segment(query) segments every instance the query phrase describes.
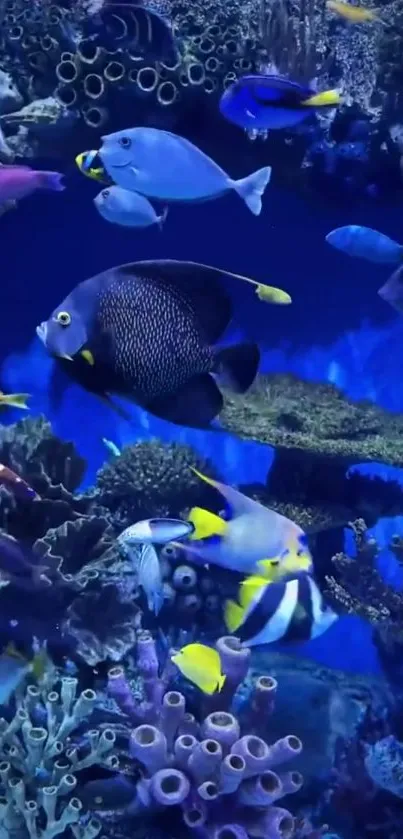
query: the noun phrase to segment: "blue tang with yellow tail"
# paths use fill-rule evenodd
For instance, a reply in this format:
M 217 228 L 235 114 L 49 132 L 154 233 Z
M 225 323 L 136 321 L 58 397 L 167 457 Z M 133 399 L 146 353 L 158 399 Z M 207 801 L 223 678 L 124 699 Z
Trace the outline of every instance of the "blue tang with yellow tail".
M 243 645 L 248 647 L 272 643 L 277 641 L 286 642 L 306 641 L 318 637 L 330 628 L 339 617 L 326 603 L 316 581 L 310 573 L 303 572 L 298 574 L 291 574 L 275 582 L 266 579 L 262 576 L 253 575 L 241 583 L 237 602 L 230 600 L 225 603 L 224 618 L 227 629 L 239 638 Z
M 255 343 L 245 343 L 218 349 L 211 347 L 224 333 L 232 317 L 232 303 L 220 280 L 234 275 L 209 266 L 170 260 L 156 260 L 127 264 L 110 269 L 79 284 L 36 330 L 48 352 L 62 363 L 65 371 L 83 387 L 107 401 L 118 410 L 111 397 L 117 395 L 130 400 L 156 416 L 179 425 L 207 429 L 223 407 L 223 399 L 217 381 L 221 381 L 241 394 L 254 382 L 261 354 Z
M 288 562 L 287 571 L 312 570 L 312 557 L 306 545 L 306 538 L 302 529 L 293 521 L 249 498 L 233 488 L 205 476 L 193 469 L 200 478 L 212 486 L 225 498 L 230 510 L 229 521 L 201 508 L 192 508 L 188 518 L 194 529 L 186 541 L 174 544 L 187 552 L 201 564 L 210 563 L 232 570 L 245 573 L 255 572 L 259 561 L 268 559 L 268 563 L 265 567 L 266 580 L 270 575 L 269 568 L 273 577 L 281 571 L 282 562 Z
M 227 120 L 247 130 L 266 131 L 293 127 L 305 120 L 313 113 L 338 106 L 341 100 L 339 92 L 335 90 L 317 92 L 311 87 L 303 85 L 277 74 L 273 75 L 244 75 L 227 88 L 220 100 L 220 112 Z
M 259 215 L 262 207 L 262 196 L 271 178 L 271 167 L 265 167 L 240 180 L 234 180 L 215 162 L 187 139 L 163 130 L 147 127 L 137 127 L 117 132 L 103 137 L 99 155 L 107 172 L 116 184 L 124 189 L 138 192 L 149 198 L 165 202 L 194 202 L 212 200 L 234 190 L 244 201 L 254 215 Z

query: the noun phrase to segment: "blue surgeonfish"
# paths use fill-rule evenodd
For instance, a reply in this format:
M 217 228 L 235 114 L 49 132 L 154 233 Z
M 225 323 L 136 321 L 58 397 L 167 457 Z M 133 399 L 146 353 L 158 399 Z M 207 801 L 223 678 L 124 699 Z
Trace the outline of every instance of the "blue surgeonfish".
M 262 196 L 270 180 L 271 168 L 267 166 L 239 180 L 234 180 L 217 164 L 196 146 L 186 139 L 167 131 L 149 127 L 137 127 L 126 129 L 103 137 L 99 155 L 105 169 L 114 182 L 121 187 L 164 202 L 193 202 L 211 200 L 231 191 L 236 192 L 244 201 L 254 215 L 259 215 L 262 207 Z
M 386 235 L 374 229 L 359 225 L 349 225 L 333 229 L 326 237 L 326 242 L 335 248 L 353 257 L 364 259 L 371 262 L 381 264 L 400 264 L 403 260 L 403 246 Z
M 231 84 L 222 95 L 220 101 L 220 111 L 224 118 L 247 131 L 252 130 L 258 132 L 294 127 L 305 120 L 313 113 L 335 107 L 341 103 L 340 93 L 336 90 L 317 91 L 311 86 L 303 85 L 276 73 L 270 74 L 259 74 L 242 76 Z
M 124 189 L 116 185 L 113 185 L 102 190 L 94 199 L 94 204 L 99 213 L 105 220 L 117 225 L 132 228 L 145 228 L 156 224 L 161 230 L 168 212 L 166 207 L 159 216 L 155 209 L 146 197 L 135 192 Z

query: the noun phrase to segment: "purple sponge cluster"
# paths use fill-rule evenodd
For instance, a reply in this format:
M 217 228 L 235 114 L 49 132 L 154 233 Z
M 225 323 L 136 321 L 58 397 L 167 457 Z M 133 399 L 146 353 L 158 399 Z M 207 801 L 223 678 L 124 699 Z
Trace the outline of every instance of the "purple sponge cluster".
M 138 782 L 137 796 L 143 808 L 181 807 L 184 822 L 192 832 L 214 839 L 292 839 L 295 833 L 294 819 L 289 811 L 276 805 L 283 796 L 300 789 L 304 778 L 297 772 L 277 771 L 277 767 L 301 752 L 302 744 L 296 736 L 287 736 L 271 745 L 255 734 L 241 731 L 240 723 L 230 709 L 233 695 L 248 671 L 250 651 L 241 647 L 238 640 L 232 637 L 219 638 L 217 645 L 226 679 L 222 692 L 202 699 L 210 706 L 200 721 L 186 711 L 184 695 L 175 690 L 166 690 L 173 673 L 170 668 L 160 676 L 154 641 L 149 633 L 141 633 L 138 642 L 138 667 L 144 688 L 143 700 L 135 699 L 121 667 L 115 667 L 109 672 L 108 685 L 110 694 L 134 725 L 130 740 L 131 756 L 143 766 L 144 778 Z M 248 725 L 253 733 L 258 727 L 258 721 L 266 718 L 272 709 L 277 685 L 272 677 L 263 676 L 256 681 L 249 704 Z

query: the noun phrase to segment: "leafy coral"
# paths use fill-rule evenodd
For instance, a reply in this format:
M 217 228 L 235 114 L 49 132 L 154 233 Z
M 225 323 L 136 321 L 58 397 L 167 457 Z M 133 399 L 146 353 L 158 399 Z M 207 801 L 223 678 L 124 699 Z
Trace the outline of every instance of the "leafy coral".
M 63 441 L 54 435 L 50 424 L 43 416 L 25 418 L 12 425 L 0 428 L 0 462 L 11 469 L 34 489 L 39 497 L 34 500 L 18 497 L 3 486 L 0 489 L 0 524 L 8 533 L 31 543 L 44 535 L 49 528 L 58 526 L 67 520 L 73 520 L 87 512 L 92 502 L 91 496 L 76 494 L 85 473 L 86 461 L 78 453 L 73 443 Z

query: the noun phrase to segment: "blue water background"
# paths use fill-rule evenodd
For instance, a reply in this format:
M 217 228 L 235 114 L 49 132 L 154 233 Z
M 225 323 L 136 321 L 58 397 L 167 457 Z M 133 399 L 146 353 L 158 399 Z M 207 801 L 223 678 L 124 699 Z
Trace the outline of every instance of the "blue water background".
M 68 189 L 62 195 L 40 193 L 22 202 L 17 210 L 2 217 L 2 329 L 0 333 L 0 383 L 3 390 L 32 392 L 32 413 L 45 412 L 58 435 L 73 440 L 88 460 L 88 485 L 107 455 L 101 437 L 112 439 L 117 445 L 152 437 L 187 442 L 216 462 L 226 482 L 252 482 L 264 479 L 273 457 L 271 448 L 222 436 L 219 443 L 215 434 L 176 428 L 132 408 L 136 422 L 133 430 L 95 399 L 73 385 L 66 390 L 61 409 L 55 413 L 48 404 L 47 391 L 51 364 L 35 334 L 35 328 L 78 282 L 110 266 L 145 258 L 187 259 L 212 264 L 286 289 L 293 297 L 292 307 L 271 307 L 258 302 L 250 285 L 234 282 L 231 286 L 235 311 L 234 325 L 226 337 L 229 341 L 247 336 L 260 342 L 263 371 L 291 371 L 311 380 L 335 382 L 352 398 L 370 398 L 392 411 L 403 410 L 402 364 L 403 322 L 376 294 L 388 275 L 388 268 L 350 259 L 328 247 L 324 236 L 334 227 L 351 223 L 372 226 L 403 242 L 401 210 L 367 203 L 360 206 L 334 206 L 325 199 L 305 197 L 270 185 L 260 218 L 253 217 L 236 194 L 202 205 L 171 207 L 162 233 L 156 228 L 138 232 L 112 226 L 99 217 L 91 202 L 99 188 L 70 169 L 66 172 Z M 379 665 L 368 627 L 356 618 L 343 618 L 324 637 L 297 648 L 299 653 L 347 670 L 379 672 Z M 379 521 L 373 532 L 384 546 L 394 533 L 403 533 L 403 517 Z M 403 586 L 403 576 L 392 555 L 385 548 L 380 559 L 383 574 L 398 587 Z M 363 470 L 403 480 L 402 470 L 366 465 Z M 16 420 L 17 412 L 9 412 L 7 420 Z M 47 161 L 40 168 L 52 168 Z

